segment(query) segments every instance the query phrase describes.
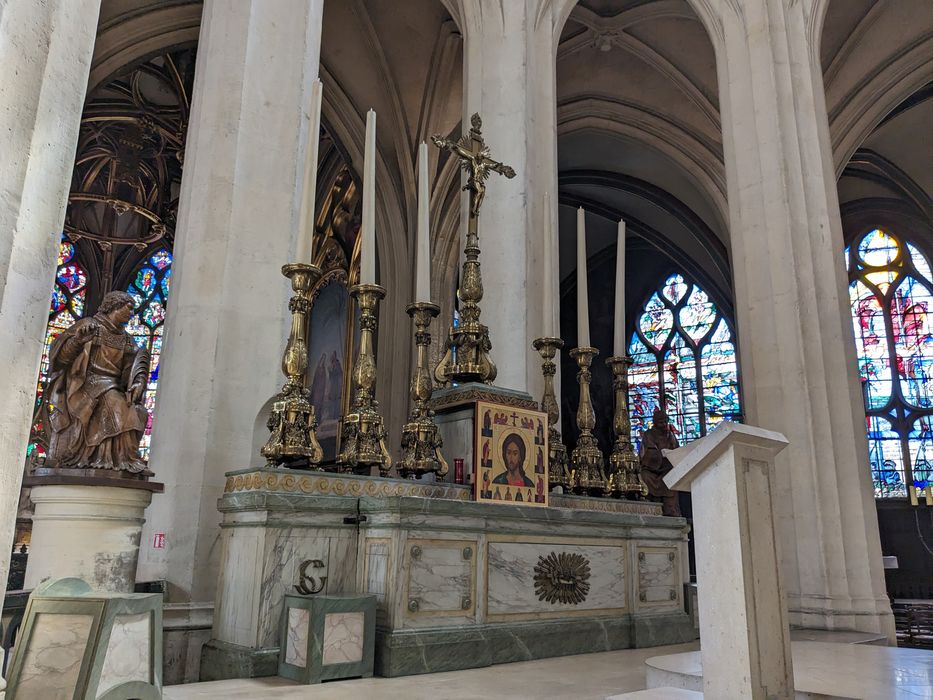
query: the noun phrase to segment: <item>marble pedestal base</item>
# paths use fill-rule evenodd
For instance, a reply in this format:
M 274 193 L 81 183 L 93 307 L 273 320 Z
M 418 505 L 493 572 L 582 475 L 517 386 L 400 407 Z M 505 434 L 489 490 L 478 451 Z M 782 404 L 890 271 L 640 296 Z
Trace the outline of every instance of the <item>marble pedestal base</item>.
M 221 571 L 211 640 L 202 653 L 202 680 L 274 674 L 284 597 L 298 583 L 301 562 L 318 560 L 304 569 L 320 583 L 325 578 L 323 594 L 358 593 L 377 596 L 375 668 L 377 675 L 395 676 L 484 666 L 520 660 L 684 642 L 695 639 L 691 618 L 684 611 L 687 524 L 683 519 L 660 517 L 657 504 L 566 496 L 555 497 L 548 509 L 472 502 L 468 486 L 284 470 L 257 469 L 231 473 L 219 508 L 223 514 Z M 565 597 L 540 581 L 573 579 L 577 596 Z
M 466 483 L 472 483 L 474 467 L 475 419 L 475 405 L 477 401 L 487 401 L 526 410 L 539 410 L 538 403 L 527 393 L 480 383 L 467 383 L 462 385 L 436 390 L 433 395 L 431 404 L 436 413 L 435 420 L 444 443 L 444 453 L 452 459 L 459 458 L 464 459 L 465 470 L 464 477 Z
M 79 478 L 45 477 L 27 480 L 35 506 L 31 544 L 24 585 L 28 591 L 47 579 L 74 577 L 84 579 L 94 591 L 113 592 L 132 592 L 135 582 L 141 531 L 144 521 L 144 513 L 155 491 L 161 491 L 162 485 L 149 482 L 126 480 L 126 487 L 117 479 L 98 480 L 122 485 L 88 485 Z

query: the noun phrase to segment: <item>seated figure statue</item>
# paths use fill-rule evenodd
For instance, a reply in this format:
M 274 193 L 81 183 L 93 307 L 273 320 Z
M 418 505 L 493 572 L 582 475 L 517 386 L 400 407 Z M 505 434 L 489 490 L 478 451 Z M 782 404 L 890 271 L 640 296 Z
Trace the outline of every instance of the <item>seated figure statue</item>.
M 669 489 L 662 480 L 673 467 L 667 458 L 663 455 L 662 450 L 678 448 L 679 444 L 671 429 L 667 414 L 659 408 L 653 412 L 653 425 L 642 434 L 640 453 L 641 476 L 648 489 L 650 499 L 661 502 L 663 515 L 681 517 L 678 493 Z
M 58 336 L 49 350 L 50 372 L 43 408 L 49 427 L 49 447 L 47 463 L 49 467 L 111 470 L 139 473 L 147 469 L 139 454 L 139 445 L 147 420 L 147 411 L 142 402 L 149 373 L 149 353 L 138 345 L 124 329 L 135 308 L 133 297 L 123 292 L 107 293 L 94 317 L 81 319 Z

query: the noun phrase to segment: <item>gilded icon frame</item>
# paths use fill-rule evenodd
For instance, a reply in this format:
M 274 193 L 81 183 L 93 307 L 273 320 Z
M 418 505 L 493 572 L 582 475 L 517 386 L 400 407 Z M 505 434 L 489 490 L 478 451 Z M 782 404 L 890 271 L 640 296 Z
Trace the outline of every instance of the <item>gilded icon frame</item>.
M 478 502 L 518 505 L 530 507 L 548 507 L 548 418 L 546 413 L 487 401 L 476 401 L 474 417 L 474 499 Z M 510 472 L 507 459 L 513 467 Z

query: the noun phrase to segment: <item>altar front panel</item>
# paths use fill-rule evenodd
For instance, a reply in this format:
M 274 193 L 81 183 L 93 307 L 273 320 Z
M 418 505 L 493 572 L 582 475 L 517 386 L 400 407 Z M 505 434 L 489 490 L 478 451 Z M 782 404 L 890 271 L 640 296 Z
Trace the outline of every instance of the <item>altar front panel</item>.
M 263 469 L 232 475 L 219 506 L 223 516 L 223 559 L 213 637 L 205 652 L 227 678 L 274 674 L 284 595 L 295 590 L 302 561 L 317 560 L 321 566 L 305 568 L 326 593 L 369 593 L 377 597 L 376 674 L 391 676 L 475 667 L 520 660 L 694 640 L 694 628 L 683 606 L 687 524 L 683 519 L 660 517 L 657 504 L 554 495 L 549 507 L 528 508 L 515 504 L 473 503 L 469 487 L 450 484 Z

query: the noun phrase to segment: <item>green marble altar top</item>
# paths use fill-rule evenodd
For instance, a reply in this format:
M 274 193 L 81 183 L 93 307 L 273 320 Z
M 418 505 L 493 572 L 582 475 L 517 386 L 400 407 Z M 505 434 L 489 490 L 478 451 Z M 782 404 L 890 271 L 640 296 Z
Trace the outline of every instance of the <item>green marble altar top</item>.
M 653 502 L 581 496 L 566 494 L 550 494 L 550 507 L 546 509 L 504 504 L 473 503 L 473 486 L 443 482 L 430 482 L 425 480 L 399 479 L 281 468 L 258 467 L 226 472 L 225 495 L 242 493 L 289 494 L 312 496 L 332 496 L 354 498 L 391 498 L 424 499 L 468 503 L 483 512 L 490 508 L 496 511 L 514 512 L 525 518 L 534 518 L 532 511 L 568 510 L 652 516 L 661 516 L 661 505 Z M 224 498 L 219 505 L 224 511 Z M 445 508 L 441 503 L 436 508 Z

